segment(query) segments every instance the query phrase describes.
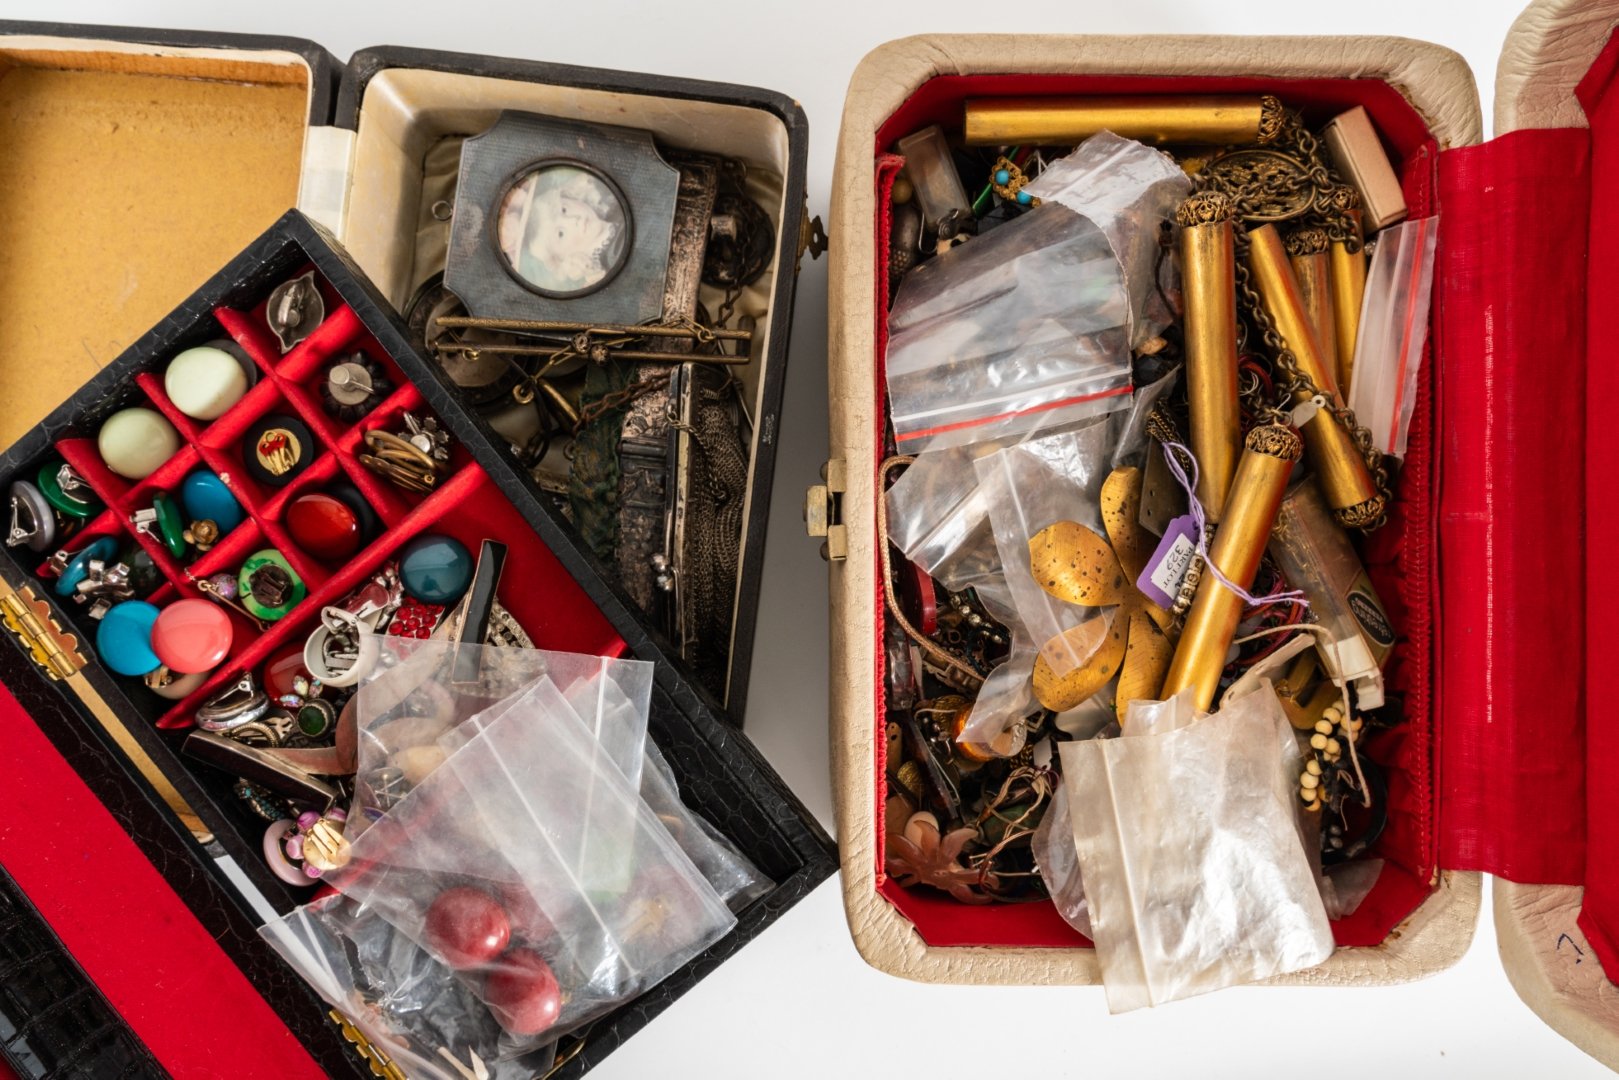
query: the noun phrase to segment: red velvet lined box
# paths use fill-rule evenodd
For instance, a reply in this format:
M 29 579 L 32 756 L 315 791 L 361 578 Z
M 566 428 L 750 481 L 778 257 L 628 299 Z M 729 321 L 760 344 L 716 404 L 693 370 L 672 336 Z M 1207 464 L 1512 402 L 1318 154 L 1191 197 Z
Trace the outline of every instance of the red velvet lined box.
M 1440 48 L 1396 39 L 1068 38 L 1007 35 L 909 38 L 874 51 L 852 79 L 835 186 L 832 341 L 833 453 L 849 474 L 837 508 L 851 554 L 833 573 L 835 696 L 835 735 L 846 747 L 839 793 L 846 903 L 857 946 L 876 967 L 931 982 L 1092 983 L 1100 977 L 1087 943 L 1046 904 L 966 906 L 927 889 L 903 890 L 883 874 L 885 773 L 884 604 L 873 511 L 885 432 L 888 193 L 901 165 L 895 140 L 933 122 L 959 132 L 968 96 L 1274 93 L 1316 128 L 1341 110 L 1364 105 L 1395 162 L 1412 217 L 1440 216 L 1434 301 L 1412 432 L 1390 523 L 1368 540 L 1363 553 L 1400 638 L 1386 681 L 1405 706 L 1406 723 L 1368 739 L 1366 751 L 1390 769 L 1390 826 L 1373 850 L 1387 865 L 1371 897 L 1333 928 L 1340 952 L 1322 968 L 1285 981 L 1355 983 L 1419 977 L 1460 958 L 1471 931 L 1477 870 L 1498 875 L 1496 918 L 1509 973 L 1531 1006 L 1586 1050 L 1619 1064 L 1619 1008 L 1599 965 L 1576 966 L 1587 939 L 1608 973 L 1619 975 L 1619 899 L 1611 839 L 1619 814 L 1603 796 L 1616 738 L 1600 707 L 1603 647 L 1618 633 L 1606 616 L 1596 542 L 1616 515 L 1606 498 L 1603 428 L 1616 387 L 1600 302 L 1610 278 L 1603 241 L 1619 214 L 1600 193 L 1619 150 L 1611 129 L 1619 44 L 1608 41 L 1619 12 L 1577 0 L 1541 0 L 1519 21 L 1503 63 L 1502 113 L 1513 132 L 1480 146 L 1465 64 Z
M 1371 740 L 1366 752 L 1389 768 L 1391 817 L 1376 853 L 1387 861 L 1376 888 L 1352 916 L 1333 924 L 1339 945 L 1374 945 L 1415 908 L 1428 891 L 1438 863 L 1435 781 L 1432 754 L 1435 672 L 1432 623 L 1437 616 L 1433 551 L 1437 520 L 1437 484 L 1432 463 L 1435 369 L 1430 349 L 1424 363 L 1410 445 L 1389 525 L 1375 535 L 1366 559 L 1380 595 L 1386 597 L 1401 643 L 1386 674 L 1391 691 L 1406 700 L 1408 723 Z M 888 192 L 904 160 L 889 151 L 899 137 L 934 123 L 958 127 L 963 104 L 968 97 L 1272 93 L 1302 113 L 1313 128 L 1352 106 L 1363 105 L 1391 146 L 1412 218 L 1437 213 L 1437 150 L 1421 119 L 1403 97 L 1389 85 L 1368 80 L 1317 80 L 1014 76 L 944 76 L 927 81 L 881 128 L 876 139 L 879 223 L 875 277 L 879 312 L 887 313 Z M 1059 918 L 1049 903 L 980 907 L 958 904 L 922 890 L 907 890 L 886 879 L 879 868 L 880 888 L 931 945 L 1088 946 L 1089 942 Z M 887 337 L 885 314 L 876 321 L 878 394 L 883 393 L 882 359 Z M 879 643 L 887 619 L 879 595 L 877 629 Z M 883 763 L 879 762 L 877 782 L 885 787 Z M 879 701 L 878 722 L 883 724 L 884 710 Z

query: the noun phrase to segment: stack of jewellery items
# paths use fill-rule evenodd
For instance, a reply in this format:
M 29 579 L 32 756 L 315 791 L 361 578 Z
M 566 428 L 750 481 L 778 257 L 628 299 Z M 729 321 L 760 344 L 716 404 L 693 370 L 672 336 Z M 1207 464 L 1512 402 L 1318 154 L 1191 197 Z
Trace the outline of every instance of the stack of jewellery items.
M 1133 385 L 1147 386 L 1179 367 L 1175 388 L 1150 413 L 1145 468 L 1116 471 L 1102 491 L 1111 565 L 1134 572 L 1114 522 L 1154 543 L 1189 507 L 1184 487 L 1192 487 L 1203 512 L 1203 544 L 1162 606 L 1137 596 L 1162 624 L 1156 648 L 1131 648 L 1109 658 L 1132 699 L 1165 699 L 1189 687 L 1200 712 L 1216 709 L 1219 693 L 1256 668 L 1270 678 L 1305 751 L 1297 797 L 1320 833 L 1323 861 L 1331 865 L 1364 854 L 1379 836 L 1386 818 L 1384 772 L 1359 745 L 1363 734 L 1402 722 L 1399 701 L 1334 684 L 1314 647 L 1321 621 L 1310 602 L 1322 582 L 1287 580 L 1269 551 L 1278 504 L 1303 492 L 1326 507 L 1308 526 L 1341 547 L 1365 581 L 1351 540 L 1383 526 L 1392 497 L 1392 468 L 1344 402 L 1371 236 L 1363 235 L 1361 200 L 1298 114 L 1267 94 L 1239 100 L 1235 132 L 1230 108 L 1199 110 L 1200 103 L 1145 99 L 1107 114 L 1110 131 L 1168 151 L 1190 177 L 1193 190 L 1160 240 L 1160 263 L 1174 261 L 1184 297 L 1173 324 L 1134 353 Z M 1077 699 L 1038 662 L 1032 688 L 1037 707 L 997 746 L 957 741 L 983 682 L 1009 656 L 1008 635 L 970 591 L 953 594 L 890 544 L 886 500 L 877 500 L 885 590 L 885 871 L 903 887 L 939 890 L 964 903 L 1022 901 L 1045 896 L 1029 843 L 1056 783 L 1051 740 L 1068 738 L 1057 719 L 1111 682 L 1095 678 Z M 1102 126 L 1079 98 L 1053 108 L 1037 102 L 1026 116 L 969 101 L 963 127 L 946 139 L 922 132 L 897 141 L 906 166 L 892 179 L 886 265 L 889 303 L 909 273 L 939 253 L 983 234 L 1040 204 L 1024 187 Z M 897 455 L 891 426 L 878 484 L 885 491 L 915 458 Z M 1078 565 L 1077 550 L 1058 545 L 1048 552 L 1063 564 Z M 1263 601 L 1251 607 L 1219 577 Z M 952 190 L 959 205 L 939 206 L 937 192 Z M 1368 584 L 1374 622 L 1388 624 Z M 1177 117 L 1172 139 L 1163 137 L 1165 112 Z M 1129 131 L 1130 108 L 1139 108 L 1140 128 Z M 1112 702 L 1122 718 L 1126 693 Z
M 765 275 L 775 254 L 775 224 L 749 191 L 748 167 L 738 160 L 668 149 L 651 132 L 507 112 L 490 130 L 464 141 L 455 193 L 432 209 L 450 242 L 446 271 L 423 281 L 407 313 L 412 332 L 473 407 L 487 415 L 540 486 L 552 494 L 600 559 L 614 568 L 634 601 L 662 625 L 707 682 L 722 688 L 741 540 L 752 427 L 744 376 L 753 359 L 754 318 L 738 310 L 745 290 Z

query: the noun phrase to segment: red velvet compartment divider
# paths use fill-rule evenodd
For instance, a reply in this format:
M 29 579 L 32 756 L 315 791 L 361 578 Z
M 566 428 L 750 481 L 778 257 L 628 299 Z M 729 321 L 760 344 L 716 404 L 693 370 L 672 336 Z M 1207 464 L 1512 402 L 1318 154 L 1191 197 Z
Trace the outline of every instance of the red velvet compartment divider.
M 541 649 L 621 656 L 627 648 L 603 614 L 484 471 L 459 444 L 452 449 L 450 467 L 432 493 L 408 493 L 367 469 L 358 459 L 367 430 L 401 430 L 403 413 L 427 416 L 422 396 L 333 289 L 320 282 L 328 314 L 318 327 L 284 356 L 267 326 L 262 302 L 253 312 L 218 308 L 216 322 L 261 368 L 260 380 L 234 407 L 210 423 L 181 414 L 164 392 L 161 368 L 137 375 L 135 383 L 153 407 L 173 422 L 185 442 L 176 454 L 146 478 L 131 483 L 105 468 L 93 438 L 63 438 L 55 447 L 108 506 L 67 542 L 67 550 L 78 550 L 99 536 L 133 537 L 152 557 L 166 581 L 145 599 L 159 606 L 180 598 L 205 596 L 194 583 L 220 571 L 235 574 L 249 555 L 266 547 L 281 551 L 305 583 L 309 594 L 289 614 L 262 630 L 230 608 L 235 634 L 229 655 L 200 688 L 156 717 L 159 728 L 188 728 L 199 705 L 287 643 L 301 641 L 315 628 L 322 607 L 339 602 L 420 534 L 453 536 L 475 555 L 486 538 L 506 543 L 510 551 L 497 597 Z M 214 471 L 237 497 L 247 518 L 206 552 L 175 559 L 159 540 L 134 530 L 128 521 L 160 493 L 177 493 L 183 478 L 200 468 Z M 374 509 L 383 527 L 355 557 L 336 565 L 300 549 L 285 528 L 285 509 L 291 500 L 340 480 L 352 482 Z M 312 464 L 283 488 L 256 483 L 243 466 L 242 440 L 250 424 L 271 413 L 291 413 L 310 427 L 317 444 Z M 379 404 L 354 424 L 336 420 L 322 409 L 319 389 L 329 363 L 358 349 L 382 365 L 393 387 Z
M 1434 448 L 1439 378 L 1432 358 L 1434 329 L 1422 368 L 1407 455 L 1388 524 L 1371 538 L 1362 553 L 1399 637 L 1398 648 L 1385 673 L 1390 694 L 1404 702 L 1405 723 L 1366 739 L 1365 751 L 1388 770 L 1390 822 L 1374 852 L 1386 862 L 1376 887 L 1353 915 L 1332 924 L 1339 946 L 1377 945 L 1432 892 L 1438 873 L 1439 826 L 1434 770 L 1434 731 L 1438 713 L 1437 572 L 1435 553 L 1439 460 Z M 1438 213 L 1437 146 L 1421 117 L 1393 87 L 1375 80 L 1047 75 L 939 76 L 922 85 L 879 130 L 873 151 L 877 155 L 878 213 L 874 287 L 877 295 L 875 393 L 885 407 L 878 411 L 877 446 L 884 447 L 887 419 L 884 363 L 887 338 L 888 191 L 902 162 L 892 151 L 898 138 L 934 123 L 959 133 L 965 99 L 973 97 L 1271 93 L 1302 113 L 1312 128 L 1356 105 L 1365 106 L 1396 162 L 1412 218 Z M 1051 903 L 969 906 L 923 889 L 901 889 L 882 874 L 882 814 L 877 815 L 878 889 L 912 922 L 923 939 L 934 946 L 1089 947 L 1089 942 L 1060 919 Z M 879 669 L 874 711 L 878 807 L 886 799 L 883 676 Z M 880 669 L 886 616 L 879 565 L 872 629 Z M 1437 327 L 1441 302 L 1436 299 L 1430 326 Z

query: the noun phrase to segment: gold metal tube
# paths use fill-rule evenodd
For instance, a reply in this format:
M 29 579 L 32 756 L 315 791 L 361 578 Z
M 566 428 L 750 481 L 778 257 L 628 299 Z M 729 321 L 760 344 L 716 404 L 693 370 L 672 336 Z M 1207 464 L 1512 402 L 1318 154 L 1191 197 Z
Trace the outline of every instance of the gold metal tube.
M 1284 112 L 1278 99 L 1269 95 L 1245 96 L 1021 97 L 970 99 L 965 106 L 964 142 L 974 146 L 1075 144 L 1105 129 L 1125 138 L 1160 144 L 1234 145 L 1272 142 L 1280 132 Z
M 1179 248 L 1185 305 L 1186 382 L 1189 406 L 1191 448 L 1198 462 L 1197 496 L 1210 523 L 1219 523 L 1242 447 L 1238 393 L 1237 311 L 1231 199 L 1217 192 L 1207 191 L 1192 195 L 1178 208 Z
M 1266 225 L 1250 230 L 1249 264 L 1255 287 L 1267 314 L 1303 373 L 1335 404 L 1342 405 L 1334 371 L 1328 366 L 1281 239 L 1274 226 Z M 1328 410 L 1321 409 L 1302 427 L 1312 469 L 1339 522 L 1350 527 L 1363 527 L 1381 516 L 1383 504 L 1365 460 L 1350 434 Z
M 1342 395 L 1347 397 L 1350 391 L 1354 357 L 1366 279 L 1366 258 L 1364 248 L 1351 253 L 1343 241 L 1332 241 L 1329 251 L 1331 267 L 1330 280 L 1336 341 L 1338 386 Z M 1351 212 L 1358 231 L 1360 216 L 1357 210 Z
M 1292 471 L 1303 450 L 1299 438 L 1290 428 L 1266 424 L 1250 430 L 1224 514 L 1224 521 L 1210 545 L 1209 559 L 1229 580 L 1245 589 L 1250 588 L 1264 553 Z M 1195 688 L 1194 706 L 1201 711 L 1210 710 L 1245 603 L 1205 567 L 1160 695 L 1166 699 L 1189 687 Z
M 1325 230 L 1312 227 L 1293 231 L 1285 238 L 1285 246 L 1311 326 L 1315 329 L 1324 365 L 1331 373 L 1342 397 L 1348 388 L 1337 379 L 1339 368 L 1335 314 L 1330 283 L 1329 241 Z

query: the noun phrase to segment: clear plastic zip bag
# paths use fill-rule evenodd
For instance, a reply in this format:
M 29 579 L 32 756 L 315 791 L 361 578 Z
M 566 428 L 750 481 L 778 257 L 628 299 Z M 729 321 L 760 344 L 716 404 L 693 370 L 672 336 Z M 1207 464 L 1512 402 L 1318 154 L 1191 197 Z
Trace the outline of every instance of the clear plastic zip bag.
M 603 757 L 640 788 L 640 794 L 699 872 L 735 912 L 769 889 L 771 882 L 721 833 L 682 802 L 674 774 L 647 733 L 653 665 L 642 662 L 486 646 L 460 646 L 435 643 L 404 643 L 389 647 L 401 660 L 426 651 L 441 650 L 447 654 L 434 670 L 447 672 L 448 650 L 453 649 L 464 663 L 470 648 L 484 676 L 473 692 L 479 702 L 511 688 L 517 680 L 547 677 L 564 687 L 563 696 L 581 724 L 594 734 Z M 435 746 L 445 757 L 523 700 L 520 692 L 507 695 L 438 736 Z
M 416 640 L 393 636 L 382 638 L 378 660 L 352 703 L 356 748 L 355 794 L 344 835 L 352 842 L 443 762 L 450 748 L 442 740 L 471 718 L 513 699 L 544 677 L 561 690 L 580 719 L 598 738 L 601 754 L 633 784 L 639 783 L 655 666 L 647 662 L 531 649 L 457 643 L 439 639 Z
M 1316 878 L 1305 849 L 1295 788 L 1300 758 L 1294 734 L 1268 681 L 1250 694 L 1224 702 L 1219 712 L 1189 722 L 1183 702 L 1161 703 L 1134 736 L 1127 716 L 1124 738 L 1064 743 L 1060 749 L 1076 852 L 1110 1011 L 1120 1012 L 1311 967 L 1331 955 L 1333 939 Z
M 1073 153 L 1051 163 L 1026 189 L 1032 196 L 1065 206 L 1099 226 L 1123 269 L 1131 315 L 1130 345 L 1135 348 L 1168 326 L 1176 315 L 1165 299 L 1161 270 L 1173 267 L 1173 260 L 1162 258 L 1161 225 L 1173 220 L 1177 207 L 1191 192 L 1191 180 L 1169 154 L 1105 130 L 1084 141 Z
M 471 987 L 375 911 L 337 893 L 305 905 L 260 929 L 260 934 L 282 959 L 332 1007 L 349 1019 L 367 1040 L 413 1080 L 465 1080 L 470 1076 L 491 1080 L 531 1080 L 552 1068 L 555 1043 L 547 1043 L 526 1054 L 502 1059 L 505 1033 Z
M 388 812 L 350 844 L 346 862 L 322 879 L 367 912 L 376 914 L 445 965 L 485 1005 L 503 1031 L 495 1057 L 502 1060 L 532 1051 L 645 991 L 729 932 L 736 920 L 621 772 L 602 755 L 601 744 L 549 678 L 542 678 L 508 701 Z
M 1127 405 L 1130 385 L 1129 310 L 1122 268 L 1099 227 L 1065 207 L 1050 203 L 930 260 L 905 277 L 890 315 L 886 372 L 892 419 L 900 452 L 908 453 L 1012 436 Z
M 1417 394 L 1418 380 L 1427 340 L 1437 242 L 1438 216 L 1410 220 L 1379 232 L 1366 279 L 1350 387 L 1339 387 L 1342 396 L 1371 433 L 1375 446 L 1388 455 L 1404 458 Z

